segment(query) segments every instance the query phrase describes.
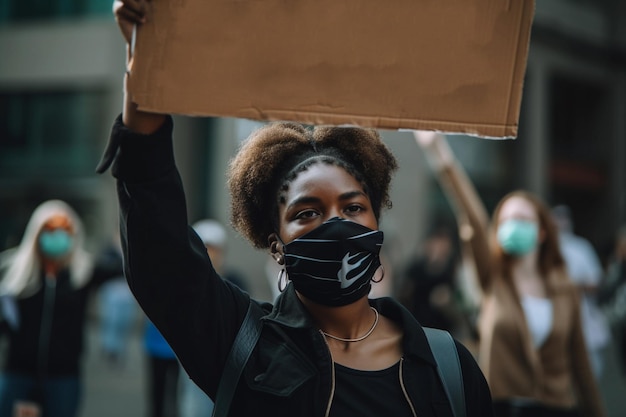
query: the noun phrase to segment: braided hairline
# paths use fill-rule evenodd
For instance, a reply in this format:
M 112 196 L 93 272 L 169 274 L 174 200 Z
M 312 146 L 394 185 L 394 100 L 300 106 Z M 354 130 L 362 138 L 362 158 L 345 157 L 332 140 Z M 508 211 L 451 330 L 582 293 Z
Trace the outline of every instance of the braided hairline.
M 290 184 L 297 178 L 299 174 L 306 171 L 312 166 L 318 163 L 322 163 L 342 168 L 359 182 L 363 188 L 365 194 L 369 196 L 369 188 L 361 173 L 351 164 L 343 159 L 335 152 L 331 152 L 335 149 L 325 149 L 326 153 L 313 153 L 309 154 L 300 162 L 287 172 L 282 182 L 278 188 L 277 193 L 276 204 L 271 208 L 274 215 L 272 221 L 276 231 L 279 225 L 278 212 L 278 205 L 286 203 L 286 194 L 289 189 Z M 375 207 L 376 218 L 378 218 L 378 212 Z
M 361 174 L 353 165 L 342 159 L 332 154 L 316 154 L 318 155 L 311 156 L 294 166 L 285 176 L 284 180 L 278 190 L 278 201 L 280 205 L 286 203 L 285 194 L 288 190 L 290 185 L 297 177 L 301 173 L 308 170 L 308 168 L 317 163 L 324 163 L 328 165 L 333 165 L 342 168 L 359 182 L 364 189 L 365 193 L 369 195 L 369 187 Z

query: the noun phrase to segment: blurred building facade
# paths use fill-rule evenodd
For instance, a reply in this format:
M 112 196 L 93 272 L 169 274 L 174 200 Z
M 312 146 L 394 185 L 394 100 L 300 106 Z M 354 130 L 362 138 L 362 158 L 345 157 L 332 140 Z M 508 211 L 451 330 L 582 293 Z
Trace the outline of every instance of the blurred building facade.
M 62 198 L 77 208 L 85 220 L 95 247 L 117 227 L 117 204 L 111 175 L 96 176 L 94 169 L 107 139 L 111 123 L 121 109 L 125 50 L 111 11 L 111 0 L 0 0 L 0 250 L 17 242 L 32 209 L 42 200 L 53 197 Z M 450 141 L 475 182 L 489 209 L 506 191 L 523 187 L 539 194 L 552 204 L 568 204 L 572 207 L 578 232 L 591 240 L 600 252 L 618 225 L 626 221 L 626 2 L 619 0 L 538 0 L 531 42 L 518 140 L 506 141 L 457 139 Z M 214 217 L 228 224 L 228 200 L 223 174 L 236 147 L 258 123 L 244 120 L 176 117 L 176 155 L 187 192 L 190 223 L 202 217 Z M 392 262 L 408 255 L 427 225 L 430 214 L 447 210 L 445 200 L 440 196 L 419 151 L 407 133 L 383 131 L 383 136 L 397 154 L 401 166 L 392 193 L 394 204 L 393 214 L 382 218 Z M 242 260 L 241 251 L 250 252 L 242 271 L 251 277 L 263 270 L 266 254 L 252 251 L 242 239 L 230 239 L 229 257 Z M 253 280 L 252 292 L 261 297 L 269 297 L 265 279 Z

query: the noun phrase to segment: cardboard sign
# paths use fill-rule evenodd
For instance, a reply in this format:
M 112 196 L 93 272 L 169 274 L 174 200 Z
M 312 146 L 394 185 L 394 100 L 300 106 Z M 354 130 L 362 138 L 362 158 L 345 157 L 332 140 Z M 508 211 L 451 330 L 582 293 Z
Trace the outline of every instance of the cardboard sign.
M 188 115 L 234 117 L 258 120 L 288 120 L 311 124 L 356 125 L 386 129 L 422 129 L 500 137 L 516 137 L 534 4 L 531 0 L 159 0 L 151 2 L 153 9 L 151 21 L 138 29 L 129 89 L 132 99 L 144 110 Z

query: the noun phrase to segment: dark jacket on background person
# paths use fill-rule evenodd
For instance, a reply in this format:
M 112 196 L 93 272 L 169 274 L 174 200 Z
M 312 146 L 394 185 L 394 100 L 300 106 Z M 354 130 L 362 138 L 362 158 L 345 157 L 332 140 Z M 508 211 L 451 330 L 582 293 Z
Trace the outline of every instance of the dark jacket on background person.
M 444 263 L 441 268 L 434 270 L 430 268 L 428 260 L 426 256 L 422 256 L 410 262 L 406 270 L 406 292 L 401 294 L 401 301 L 417 319 L 421 325 L 445 330 L 452 331 L 455 324 L 453 318 L 446 314 L 444 307 L 433 304 L 431 298 L 433 293 L 438 287 L 443 286 L 447 287 L 451 292 L 453 291 L 456 269 L 456 265 L 455 261 L 452 257 Z
M 69 269 L 63 269 L 56 278 L 56 285 L 45 284 L 32 295 L 14 300 L 19 320 L 18 328 L 13 328 L 6 322 L 1 326 L 0 333 L 8 338 L 8 347 L 3 369 L 7 371 L 32 375 L 63 376 L 78 375 L 84 346 L 85 332 L 85 324 L 90 293 L 99 282 L 109 275 L 106 270 L 95 269 L 96 276 L 86 285 L 80 288 L 70 286 Z
M 23 235 L 20 245 L 0 253 L 0 338 L 7 339 L 6 355 L 3 359 L 2 370 L 35 378 L 79 376 L 85 337 L 85 324 L 90 294 L 99 284 L 122 273 L 121 263 L 111 261 L 105 257 L 96 259 L 84 249 L 84 231 L 81 221 L 69 206 L 59 200 L 48 200 L 38 206 L 31 216 Z M 71 217 L 75 233 L 75 245 L 69 263 L 61 268 L 54 279 L 46 281 L 43 266 L 35 251 L 37 238 L 45 222 L 55 213 L 62 213 Z
M 113 129 L 101 173 L 114 158 L 113 173 L 117 180 L 127 280 L 131 289 L 151 321 L 156 325 L 172 347 L 189 375 L 210 397 L 214 398 L 227 356 L 247 310 L 250 299 L 247 293 L 217 275 L 200 239 L 188 225 L 186 204 L 182 184 L 174 162 L 171 137 L 173 128 L 171 118 L 153 135 L 138 135 L 125 128 L 118 117 Z M 232 416 L 271 414 L 275 416 L 327 416 L 333 398 L 334 374 L 330 353 L 323 336 L 289 284 L 273 306 L 268 303 L 259 303 L 266 314 L 262 319 L 262 333 L 238 384 L 230 412 Z M 422 328 L 407 310 L 389 297 L 370 301 L 372 305 L 404 329 L 404 354 L 400 364 L 400 379 L 414 414 L 421 417 L 436 416 L 452 416 L 452 411 L 437 375 L 435 361 Z M 470 353 L 461 345 L 457 343 L 463 375 L 468 417 L 492 415 L 491 400 L 486 382 Z

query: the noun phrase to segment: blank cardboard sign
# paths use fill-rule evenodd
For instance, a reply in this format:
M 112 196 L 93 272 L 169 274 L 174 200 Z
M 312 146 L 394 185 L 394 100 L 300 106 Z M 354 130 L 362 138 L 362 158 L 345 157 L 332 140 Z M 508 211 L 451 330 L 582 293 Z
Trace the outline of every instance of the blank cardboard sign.
M 386 129 L 426 129 L 494 137 L 516 137 L 534 4 L 531 0 L 157 0 L 150 3 L 153 9 L 149 22 L 138 28 L 129 88 L 132 99 L 144 110 L 185 115 L 234 117 L 258 120 L 288 120 L 311 124 L 355 125 Z

